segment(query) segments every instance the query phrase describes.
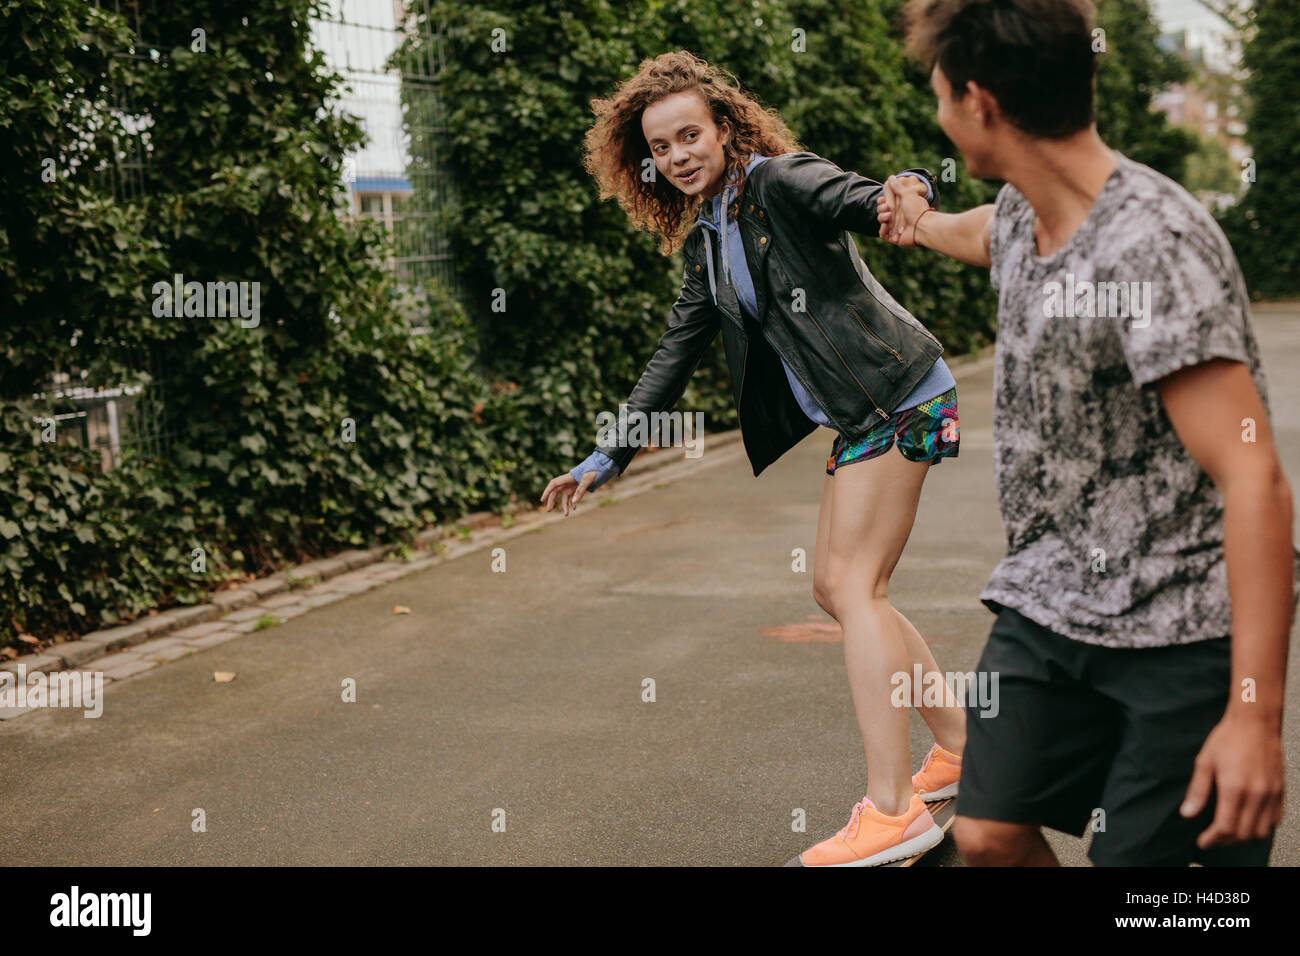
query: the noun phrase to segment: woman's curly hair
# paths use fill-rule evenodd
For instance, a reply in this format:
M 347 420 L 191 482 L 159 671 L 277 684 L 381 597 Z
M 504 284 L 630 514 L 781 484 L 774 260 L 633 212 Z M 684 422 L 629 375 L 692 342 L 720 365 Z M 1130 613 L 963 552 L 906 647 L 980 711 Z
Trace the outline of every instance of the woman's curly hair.
M 644 160 L 653 157 L 640 125 L 644 110 L 665 97 L 687 90 L 695 91 L 705 102 L 715 123 L 728 122 L 733 133 L 724 147 L 726 158 L 725 178 L 737 177 L 738 193 L 743 190 L 746 163 L 751 153 L 773 156 L 803 150 L 774 109 L 765 108 L 742 90 L 733 75 L 683 50 L 643 60 L 634 76 L 623 82 L 610 97 L 593 99 L 590 104 L 598 120 L 585 136 L 584 166 L 600 185 L 600 199 L 616 197 L 636 227 L 645 229 L 660 236 L 660 251 L 667 255 L 679 246 L 688 230 L 682 227 L 697 214 L 700 198 L 688 196 L 656 174 L 648 183 L 641 176 Z

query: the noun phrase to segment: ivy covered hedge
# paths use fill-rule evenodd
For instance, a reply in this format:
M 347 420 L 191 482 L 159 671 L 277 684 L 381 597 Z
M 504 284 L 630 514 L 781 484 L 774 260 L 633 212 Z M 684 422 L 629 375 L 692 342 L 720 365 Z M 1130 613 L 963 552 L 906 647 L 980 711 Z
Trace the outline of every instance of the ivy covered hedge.
M 584 177 L 580 151 L 593 97 L 604 95 L 644 57 L 683 46 L 729 68 L 765 103 L 778 107 L 807 147 L 873 177 L 917 163 L 945 170 L 943 206 L 957 209 L 988 199 L 992 187 L 970 180 L 936 125 L 927 79 L 903 62 L 894 27 L 899 0 L 691 0 L 434 3 L 434 16 L 444 27 L 441 159 L 456 181 L 445 209 L 472 314 L 435 286 L 412 298 L 378 264 L 388 252 L 380 228 L 339 217 L 341 158 L 362 140 L 357 123 L 326 108 L 339 85 L 309 41 L 313 0 L 144 5 L 139 39 L 122 19 L 81 0 L 33 0 L 0 8 L 0 188 L 0 609 L 0 646 L 24 632 L 48 639 L 131 618 L 154 606 L 202 601 L 221 582 L 346 547 L 402 540 L 428 524 L 537 497 L 548 479 L 570 468 L 593 447 L 595 414 L 625 399 L 660 336 L 681 270 Z M 162 398 L 168 442 L 161 456 L 127 451 L 121 465 L 103 474 L 91 451 L 42 441 L 43 422 L 56 411 L 44 384 L 51 372 L 82 370 L 98 383 L 138 383 Z M 874 271 L 956 354 L 991 338 L 994 302 L 981 272 L 864 237 L 860 244 Z M 260 319 L 154 315 L 152 287 L 177 275 L 203 282 L 260 283 Z M 680 407 L 704 412 L 711 429 L 735 423 L 720 341 L 689 387 Z M 97 170 L 132 142 L 113 103 L 146 122 L 150 154 L 141 189 L 117 188 Z M 489 47 L 495 28 L 509 37 L 504 56 Z M 1144 15 L 1142 0 L 1105 0 Z M 806 51 L 791 48 L 795 28 L 806 31 Z M 1125 123 L 1146 141 L 1153 126 Z M 410 334 L 412 314 L 431 334 Z M 501 288 L 506 311 L 491 308 Z
M 79 0 L 42 0 L 4 8 L 0 23 L 0 149 L 11 160 L 0 167 L 0 313 L 0 643 L 26 631 L 40 637 L 90 630 L 160 604 L 197 602 L 224 580 L 345 547 L 401 538 L 430 523 L 511 499 L 510 464 L 494 444 L 492 422 L 515 415 L 501 409 L 517 391 L 494 386 L 477 372 L 472 327 L 460 310 L 435 288 L 424 305 L 433 334 L 413 337 L 401 291 L 377 264 L 383 239 L 376 226 L 357 228 L 338 216 L 341 157 L 362 140 L 358 125 L 324 108 L 337 82 L 309 45 L 309 1 L 283 0 L 239 7 L 208 0 L 147 10 L 142 32 L 155 51 L 136 49 L 126 23 Z M 43 422 L 56 411 L 43 384 L 51 372 L 84 369 L 96 383 L 141 382 L 163 396 L 167 453 L 149 458 L 129 451 L 120 467 L 101 474 L 97 456 L 69 444 L 42 442 Z M 177 274 L 188 280 L 260 283 L 260 321 L 226 317 L 156 317 L 152 286 Z M 107 106 L 118 101 L 149 121 L 147 188 L 123 202 L 95 167 L 130 142 Z M 205 30 L 205 50 L 193 49 L 193 29 Z

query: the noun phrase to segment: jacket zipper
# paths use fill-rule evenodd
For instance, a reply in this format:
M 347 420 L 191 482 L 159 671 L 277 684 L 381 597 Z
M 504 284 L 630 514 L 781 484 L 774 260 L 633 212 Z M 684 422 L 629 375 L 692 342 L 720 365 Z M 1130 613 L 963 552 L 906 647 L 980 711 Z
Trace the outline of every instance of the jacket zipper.
M 817 328 L 830 346 L 835 352 L 841 363 L 859 386 L 875 408 L 876 412 L 882 415 L 885 420 L 891 418 L 890 414 L 880 407 L 853 370 L 816 320 L 811 312 L 806 312 L 809 318 Z M 796 376 L 804 386 L 811 396 L 812 392 L 808 387 L 807 383 L 795 372 Z M 823 407 L 822 411 L 827 414 L 827 418 L 832 418 L 827 411 Z M 882 342 L 886 348 L 889 348 L 888 344 Z M 769 337 L 769 344 L 772 344 Z M 775 352 L 775 344 L 773 348 Z M 766 329 L 764 333 L 766 335 Z
M 901 313 L 880 299 L 869 285 L 864 282 L 863 286 L 873 299 L 879 306 L 887 311 L 896 318 L 905 323 L 907 321 Z M 845 238 L 844 232 L 841 232 L 839 239 L 842 248 L 844 248 L 850 260 L 850 264 L 853 265 L 853 255 L 846 246 L 846 242 L 852 241 Z M 893 351 L 889 345 L 881 340 L 883 345 Z M 900 363 L 904 362 L 896 351 L 895 356 L 899 358 Z M 852 312 L 853 310 L 856 318 L 857 314 L 851 305 L 849 307 Z M 870 332 L 869 328 L 867 331 Z
M 797 371 L 791 368 L 792 372 L 810 396 L 813 396 L 812 390 L 808 386 L 808 384 Z M 818 407 L 832 423 L 832 425 L 837 431 L 841 431 L 840 427 L 835 421 L 826 408 L 818 402 Z M 765 329 L 762 335 L 779 359 L 780 354 L 770 336 Z M 815 397 L 813 401 L 817 401 Z
M 803 386 L 806 392 L 816 401 L 813 391 L 809 386 L 807 381 L 802 378 L 798 371 L 791 367 L 791 371 Z M 832 426 L 843 434 L 844 429 L 837 423 L 833 417 L 825 407 L 818 403 L 818 406 L 826 416 L 832 422 Z M 780 354 L 771 338 L 765 330 L 764 337 L 773 350 L 779 356 Z M 876 411 L 883 415 L 885 419 L 889 419 L 889 414 L 882 409 L 876 406 Z M 858 384 L 863 387 L 864 392 L 873 405 L 876 404 L 859 380 Z
M 903 359 L 900 353 L 869 328 L 856 310 L 852 305 L 848 305 L 848 308 L 864 331 L 879 342 L 884 347 L 892 353 L 900 364 L 905 364 Z
M 890 419 L 890 415 L 882 409 L 869 392 L 853 370 L 816 320 L 812 313 L 808 312 L 808 316 L 818 330 L 822 334 L 845 368 L 863 391 L 878 413 L 886 419 Z

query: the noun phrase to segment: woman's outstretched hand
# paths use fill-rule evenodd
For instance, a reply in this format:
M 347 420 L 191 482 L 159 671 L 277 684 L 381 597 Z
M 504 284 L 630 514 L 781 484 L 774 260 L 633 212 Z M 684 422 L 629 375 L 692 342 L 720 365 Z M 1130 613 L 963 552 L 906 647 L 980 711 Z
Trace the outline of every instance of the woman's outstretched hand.
M 550 481 L 541 498 L 547 512 L 552 511 L 557 495 L 562 502 L 565 516 L 569 515 L 598 476 L 598 471 L 590 470 L 583 474 L 581 483 L 574 480 L 571 474 L 566 472 Z
M 884 188 L 877 199 L 877 217 L 880 224 L 880 238 L 901 247 L 914 246 L 915 225 L 921 214 L 931 206 L 924 198 L 928 188 L 925 183 L 912 176 L 904 177 L 890 176 L 884 184 Z

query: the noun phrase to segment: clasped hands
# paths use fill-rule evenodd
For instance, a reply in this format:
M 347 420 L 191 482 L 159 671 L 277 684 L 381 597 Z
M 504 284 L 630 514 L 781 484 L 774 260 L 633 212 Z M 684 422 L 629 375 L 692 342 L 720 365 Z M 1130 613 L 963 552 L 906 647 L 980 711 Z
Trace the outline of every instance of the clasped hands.
M 913 176 L 890 176 L 883 185 L 883 189 L 877 199 L 877 217 L 880 224 L 879 236 L 883 240 L 902 247 L 916 246 L 915 234 L 917 223 L 923 213 L 931 208 L 925 197 L 928 187 L 923 181 Z

